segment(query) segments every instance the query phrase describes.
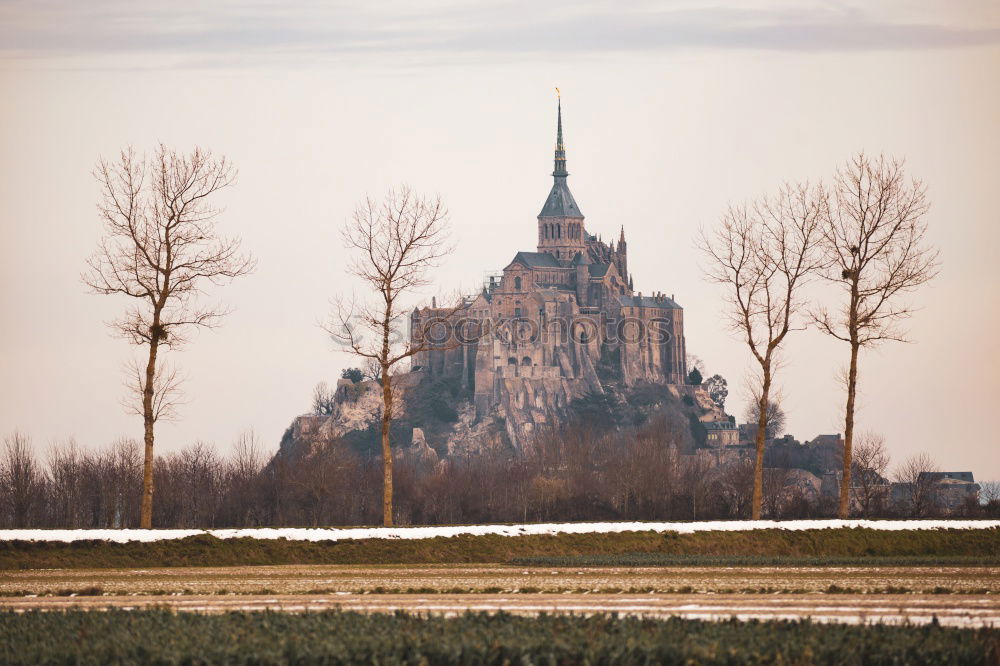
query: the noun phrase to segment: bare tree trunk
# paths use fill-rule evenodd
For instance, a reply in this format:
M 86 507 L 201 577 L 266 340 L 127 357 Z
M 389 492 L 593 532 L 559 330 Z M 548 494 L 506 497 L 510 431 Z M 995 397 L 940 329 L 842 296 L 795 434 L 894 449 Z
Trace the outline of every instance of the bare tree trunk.
M 859 345 L 852 341 L 850 363 L 847 384 L 847 397 L 845 423 L 843 468 L 843 476 L 840 488 L 840 493 L 838 513 L 838 518 L 847 519 L 850 514 L 850 495 L 852 467 L 853 460 L 852 455 L 854 428 Z
M 381 434 L 381 443 L 383 462 L 383 525 L 387 527 L 393 526 L 393 460 L 390 439 L 390 429 L 392 418 L 392 395 L 391 380 L 387 367 L 383 365 L 382 383 L 383 387 L 383 412 Z
M 756 437 L 756 447 L 751 514 L 751 520 L 760 520 L 762 503 L 763 469 L 767 423 L 767 416 L 771 376 L 770 367 L 764 366 L 763 377 L 759 402 L 759 412 Z
M 152 529 L 153 474 L 154 440 L 154 430 L 155 416 L 153 408 L 154 385 L 158 347 L 158 335 L 154 331 L 149 347 L 148 361 L 146 367 L 142 399 L 144 430 L 144 448 L 143 481 L 141 500 L 140 521 L 140 529 Z

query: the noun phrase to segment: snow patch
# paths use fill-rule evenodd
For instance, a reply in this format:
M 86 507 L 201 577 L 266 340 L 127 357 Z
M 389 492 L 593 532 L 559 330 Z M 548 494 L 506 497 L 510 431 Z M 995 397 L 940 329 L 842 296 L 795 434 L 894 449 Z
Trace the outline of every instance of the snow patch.
M 747 531 L 763 529 L 802 530 L 848 528 L 865 528 L 878 530 L 971 529 L 1000 528 L 1000 520 L 910 520 L 888 521 L 850 520 L 793 520 L 786 521 L 632 522 L 562 523 L 541 524 L 437 526 L 415 527 L 311 528 L 183 529 L 76 529 L 22 529 L 0 530 L 0 542 L 13 540 L 70 542 L 85 540 L 96 540 L 122 543 L 135 541 L 144 542 L 177 539 L 204 534 L 209 534 L 222 539 L 236 538 L 281 539 L 308 541 L 333 541 L 357 539 L 420 539 L 466 535 L 499 535 L 504 536 L 578 534 L 599 534 L 646 531 L 683 534 L 706 531 Z

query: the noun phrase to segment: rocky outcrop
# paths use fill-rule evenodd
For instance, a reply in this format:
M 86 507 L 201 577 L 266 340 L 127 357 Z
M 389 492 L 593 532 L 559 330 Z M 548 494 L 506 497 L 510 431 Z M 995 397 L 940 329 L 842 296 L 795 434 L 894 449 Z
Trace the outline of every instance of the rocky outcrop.
M 393 445 L 397 456 L 422 464 L 434 465 L 446 457 L 471 457 L 489 450 L 526 451 L 540 432 L 560 430 L 574 418 L 573 401 L 591 395 L 608 395 L 610 404 L 618 404 L 633 417 L 636 406 L 629 404 L 632 387 L 611 381 L 602 384 L 597 371 L 584 353 L 580 375 L 572 378 L 562 376 L 555 367 L 510 365 L 498 367 L 488 400 L 493 406 L 485 413 L 457 378 L 435 377 L 421 370 L 393 377 L 397 404 L 394 408 Z M 381 386 L 375 382 L 353 383 L 343 380 L 338 383 L 332 413 L 323 415 L 307 415 L 296 417 L 281 444 L 281 455 L 302 456 L 330 445 L 348 446 L 377 455 L 382 402 Z M 674 407 L 672 412 L 687 429 L 688 419 L 706 421 L 728 419 L 700 387 L 669 385 L 647 385 L 639 403 L 649 405 L 657 394 Z M 481 396 L 486 387 L 476 386 L 475 397 Z
M 557 427 L 567 420 L 569 405 L 573 398 L 578 397 L 587 391 L 586 382 L 558 377 L 549 378 L 511 377 L 499 379 L 497 412 L 503 419 L 508 437 L 516 448 L 524 448 L 538 430 L 548 427 Z
M 347 379 L 340 379 L 337 384 L 332 412 L 328 414 L 311 414 L 295 417 L 283 438 L 279 448 L 279 454 L 293 457 L 308 455 L 317 449 L 336 441 L 350 433 L 368 430 L 381 421 L 383 403 L 382 386 L 374 381 L 353 382 Z M 394 411 L 397 417 L 405 415 L 405 392 L 418 383 L 418 378 L 408 373 L 394 378 L 395 395 L 397 402 Z

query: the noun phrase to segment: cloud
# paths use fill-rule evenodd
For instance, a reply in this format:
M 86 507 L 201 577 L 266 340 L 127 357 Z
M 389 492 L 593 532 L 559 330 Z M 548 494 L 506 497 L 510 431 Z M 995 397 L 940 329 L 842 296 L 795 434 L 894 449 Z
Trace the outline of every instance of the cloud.
M 592 1 L 469 3 L 384 1 L 376 4 L 334 5 L 309 1 L 240 3 L 173 2 L 168 5 L 115 0 L 10 0 L 0 10 L 0 55 L 7 58 L 81 56 L 112 56 L 125 53 L 170 55 L 204 62 L 226 62 L 242 55 L 260 60 L 345 54 L 392 57 L 404 53 L 447 58 L 465 54 L 483 57 L 621 52 L 658 52 L 685 49 L 743 49 L 785 51 L 849 51 L 948 48 L 1000 43 L 1000 19 L 992 5 L 976 1 L 941 5 L 936 12 L 914 13 L 901 6 L 892 17 L 880 15 L 843 3 L 778 5 L 742 3 L 734 7 L 644 2 L 627 4 Z

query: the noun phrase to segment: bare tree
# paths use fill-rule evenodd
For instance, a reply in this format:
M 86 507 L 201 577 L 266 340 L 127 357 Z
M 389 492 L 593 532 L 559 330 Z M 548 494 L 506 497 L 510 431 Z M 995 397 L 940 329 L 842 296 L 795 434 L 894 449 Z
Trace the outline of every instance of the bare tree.
M 876 160 L 860 152 L 837 172 L 835 178 L 835 202 L 823 221 L 823 245 L 831 272 L 826 276 L 841 288 L 843 303 L 833 313 L 822 307 L 813 315 L 822 332 L 849 344 L 850 354 L 846 380 L 845 435 L 843 470 L 838 512 L 840 518 L 848 517 L 851 479 L 859 351 L 887 341 L 906 341 L 906 336 L 900 322 L 912 315 L 913 307 L 900 301 L 903 296 L 933 278 L 937 274 L 938 252 L 925 243 L 926 224 L 924 217 L 929 208 L 923 183 L 905 179 L 902 161 L 879 156 Z
M 719 498 L 725 509 L 727 517 L 745 519 L 752 505 L 754 490 L 754 478 L 755 468 L 754 461 L 750 459 L 743 459 L 724 466 L 718 471 L 718 486 Z
M 985 481 L 980 483 L 979 500 L 984 516 L 993 518 L 1000 517 L 1000 481 Z
M 927 516 L 935 510 L 937 503 L 938 466 L 928 455 L 923 453 L 912 456 L 902 463 L 896 471 L 896 481 L 902 485 L 905 492 L 903 509 L 908 511 L 912 515 L 919 518 Z
M 765 436 L 767 440 L 771 440 L 785 433 L 787 415 L 776 398 L 768 399 L 766 419 L 767 426 Z M 747 403 L 744 412 L 744 417 L 748 423 L 754 423 L 759 424 L 761 404 L 759 393 L 755 391 L 752 395 L 752 400 Z
M 1000 481 L 984 481 L 980 483 L 980 501 L 985 504 L 1000 503 Z
M 826 214 L 826 197 L 821 187 L 798 184 L 783 186 L 775 196 L 767 197 L 749 205 L 731 207 L 722 219 L 721 225 L 712 235 L 702 234 L 701 247 L 709 260 L 706 275 L 709 280 L 724 285 L 727 291 L 728 317 L 731 326 L 746 342 L 758 366 L 759 374 L 754 391 L 758 404 L 758 426 L 751 515 L 756 521 L 761 515 L 764 451 L 772 386 L 777 365 L 777 354 L 788 333 L 800 327 L 797 321 L 802 304 L 800 296 L 801 288 L 821 265 L 817 250 L 821 221 Z
M 48 459 L 48 488 L 46 503 L 53 524 L 69 527 L 81 527 L 84 521 L 82 515 L 86 509 L 86 476 L 87 456 L 81 451 L 74 438 L 70 438 L 63 443 L 55 442 L 50 445 Z
M 725 403 L 729 393 L 728 386 L 726 379 L 719 374 L 715 374 L 704 382 L 704 386 L 706 389 L 712 402 L 720 409 L 724 409 Z
M 767 515 L 772 519 L 780 518 L 786 503 L 790 496 L 792 489 L 788 487 L 793 477 L 790 468 L 769 468 L 764 470 L 763 479 L 763 507 Z
M 1 506 L 11 526 L 17 528 L 29 527 L 34 522 L 36 510 L 44 495 L 44 478 L 31 449 L 30 439 L 22 433 L 16 431 L 4 439 L 4 446 L 0 458 L 0 500 L 6 506 Z
M 330 389 L 328 385 L 324 382 L 320 382 L 315 386 L 313 394 L 312 413 L 315 415 L 329 415 L 333 413 L 336 401 L 336 395 L 335 391 Z
M 426 336 L 408 337 L 402 334 L 399 324 L 405 313 L 400 299 L 429 284 L 428 271 L 453 249 L 447 243 L 447 213 L 440 197 L 424 198 L 405 186 L 389 191 L 380 202 L 368 197 L 357 206 L 351 220 L 342 231 L 346 246 L 355 253 L 349 270 L 377 295 L 368 302 L 338 300 L 328 331 L 335 340 L 345 345 L 348 351 L 376 365 L 382 388 L 381 448 L 383 464 L 383 525 L 393 525 L 393 460 L 390 438 L 394 404 L 392 373 L 399 363 L 422 351 L 434 348 Z
M 184 341 L 186 328 L 216 326 L 227 311 L 217 306 L 199 306 L 198 297 L 208 283 L 219 285 L 253 270 L 253 258 L 240 253 L 239 239 L 220 237 L 215 226 L 220 210 L 210 203 L 213 194 L 233 184 L 236 171 L 225 158 L 214 159 L 209 152 L 197 149 L 187 156 L 160 145 L 152 159 L 137 156 L 131 148 L 122 151 L 115 162 L 100 161 L 94 173 L 103 193 L 98 208 L 104 223 L 104 235 L 97 250 L 91 257 L 82 281 L 98 294 L 120 294 L 132 298 L 130 309 L 111 325 L 115 332 L 133 344 L 146 348 L 145 363 L 136 365 L 134 381 L 129 380 L 136 394 L 135 410 L 143 417 L 145 445 L 140 527 L 152 527 L 154 425 L 159 418 L 169 418 L 178 401 L 178 375 L 159 359 L 160 348 L 177 349 Z
M 859 433 L 857 448 L 855 448 L 853 459 L 852 492 L 863 517 L 868 518 L 884 509 L 888 496 L 889 487 L 885 478 L 890 459 L 884 438 L 881 434 L 870 432 Z

